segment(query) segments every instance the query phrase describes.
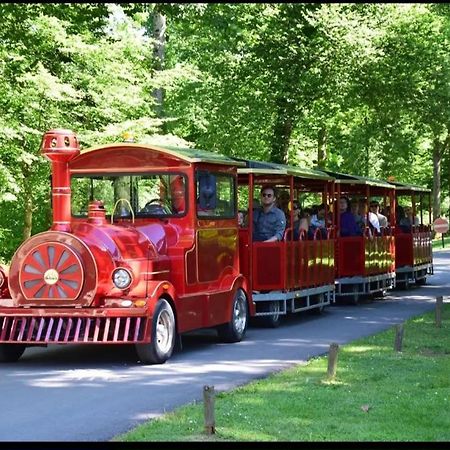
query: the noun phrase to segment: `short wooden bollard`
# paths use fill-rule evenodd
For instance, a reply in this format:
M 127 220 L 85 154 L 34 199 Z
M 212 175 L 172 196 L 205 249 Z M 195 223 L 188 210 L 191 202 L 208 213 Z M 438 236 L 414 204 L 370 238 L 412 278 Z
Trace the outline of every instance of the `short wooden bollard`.
M 397 324 L 396 327 L 396 332 L 394 344 L 394 350 L 398 352 L 400 352 L 402 351 L 402 347 L 403 339 L 404 328 L 403 324 Z
M 206 434 L 210 435 L 211 434 L 215 434 L 215 410 L 214 412 L 215 393 L 214 386 L 209 386 L 205 385 L 203 389 L 204 407 L 204 418 L 205 430 Z
M 334 378 L 336 374 L 337 364 L 337 359 L 339 348 L 339 344 L 335 343 L 330 344 L 330 345 L 328 357 L 328 366 L 327 375 L 330 379 Z
M 435 321 L 436 327 L 441 327 L 443 299 L 443 296 L 440 296 L 436 297 L 435 316 Z

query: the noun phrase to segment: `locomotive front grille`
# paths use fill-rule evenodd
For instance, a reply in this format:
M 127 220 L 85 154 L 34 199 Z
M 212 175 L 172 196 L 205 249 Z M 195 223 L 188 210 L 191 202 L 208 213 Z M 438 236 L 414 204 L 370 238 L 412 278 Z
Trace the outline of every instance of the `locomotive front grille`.
M 65 317 L 43 317 L 5 316 L 0 318 L 0 343 L 21 343 L 36 344 L 71 343 L 135 343 L 144 341 L 146 321 L 147 317 L 79 317 L 75 318 Z

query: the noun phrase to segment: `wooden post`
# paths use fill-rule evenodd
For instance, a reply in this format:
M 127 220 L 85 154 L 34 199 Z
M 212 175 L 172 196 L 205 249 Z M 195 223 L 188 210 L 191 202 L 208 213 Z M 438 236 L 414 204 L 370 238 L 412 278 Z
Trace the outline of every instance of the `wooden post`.
M 436 298 L 435 317 L 435 323 L 437 327 L 441 327 L 442 308 L 443 304 L 443 296 L 439 296 L 437 297 Z
M 207 435 L 215 434 L 215 416 L 214 405 L 215 395 L 214 386 L 209 386 L 205 385 L 203 388 L 204 408 L 204 417 L 205 431 Z
M 402 351 L 402 347 L 403 335 L 404 329 L 403 324 L 397 324 L 396 327 L 396 332 L 394 344 L 394 350 L 398 352 L 400 352 Z
M 339 348 L 339 344 L 335 343 L 331 343 L 329 348 L 328 361 L 328 369 L 327 374 L 330 379 L 334 378 L 336 374 L 337 364 L 337 359 Z

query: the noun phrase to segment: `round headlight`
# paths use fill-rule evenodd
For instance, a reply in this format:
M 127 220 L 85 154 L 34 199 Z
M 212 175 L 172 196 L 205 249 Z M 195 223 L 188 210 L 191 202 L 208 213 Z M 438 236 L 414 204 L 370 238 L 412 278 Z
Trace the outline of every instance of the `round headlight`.
M 126 269 L 122 268 L 118 268 L 113 271 L 112 278 L 114 285 L 118 288 L 123 290 L 124 289 L 128 288 L 132 281 L 132 277 L 130 272 Z

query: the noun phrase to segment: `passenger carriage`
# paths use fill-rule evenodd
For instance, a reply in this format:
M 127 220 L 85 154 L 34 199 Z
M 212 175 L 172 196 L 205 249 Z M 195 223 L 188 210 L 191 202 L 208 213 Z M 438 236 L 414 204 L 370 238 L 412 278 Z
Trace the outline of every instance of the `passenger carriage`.
M 201 328 L 216 327 L 221 338 L 227 342 L 238 342 L 245 334 L 249 316 L 254 314 L 254 305 L 249 294 L 247 281 L 240 271 L 236 214 L 236 189 L 237 167 L 244 164 L 216 154 L 194 150 L 130 143 L 109 144 L 80 151 L 76 136 L 68 130 L 50 130 L 42 140 L 42 152 L 52 163 L 53 224 L 50 231 L 34 235 L 20 246 L 13 257 L 9 269 L 1 269 L 0 328 L 0 361 L 13 361 L 19 359 L 27 346 L 54 344 L 133 344 L 142 363 L 163 363 L 171 356 L 178 334 Z
M 323 172 L 284 165 L 246 160 L 246 168 L 238 168 L 239 195 L 245 199 L 244 204 L 249 207 L 247 225 L 239 230 L 240 265 L 242 273 L 248 281 L 248 289 L 256 308 L 255 315 L 268 326 L 275 327 L 279 325 L 281 317 L 287 314 L 306 310 L 321 311 L 334 300 L 334 230 L 332 222 L 323 235 L 318 229 L 309 240 L 305 232 L 301 234 L 299 240 L 294 240 L 293 227 L 293 212 L 291 207 L 294 199 L 300 199 L 308 195 L 315 195 L 316 201 L 328 205 L 333 195 L 334 179 Z M 258 206 L 255 202 L 263 185 L 270 185 L 276 187 L 278 194 L 278 207 L 285 210 L 287 217 L 287 225 L 283 240 L 278 242 L 253 242 L 253 232 L 252 228 L 254 209 Z
M 432 237 L 432 233 L 431 190 L 425 188 L 398 182 L 391 181 L 389 182 L 395 185 L 397 219 L 397 223 L 395 229 L 395 245 L 396 285 L 407 290 L 412 282 L 420 285 L 425 284 L 427 275 L 433 274 Z M 408 206 L 411 210 L 413 221 L 406 217 L 405 211 Z M 403 221 L 404 217 L 408 220 Z
M 368 209 L 371 199 L 380 199 L 384 205 L 390 205 L 390 211 L 388 219 L 391 225 L 395 223 L 395 188 L 392 184 L 379 180 L 369 178 L 326 171 L 331 176 L 335 177 L 336 205 L 339 205 L 339 200 L 342 195 L 352 199 L 364 199 L 366 206 L 365 216 L 367 224 L 364 228 L 362 236 L 340 236 L 340 214 L 336 213 L 340 208 L 335 207 L 336 227 L 335 262 L 336 294 L 338 300 L 345 298 L 356 305 L 362 296 L 375 295 L 383 295 L 385 291 L 395 287 L 395 259 L 394 226 L 381 228 L 380 233 L 371 230 L 368 219 Z

